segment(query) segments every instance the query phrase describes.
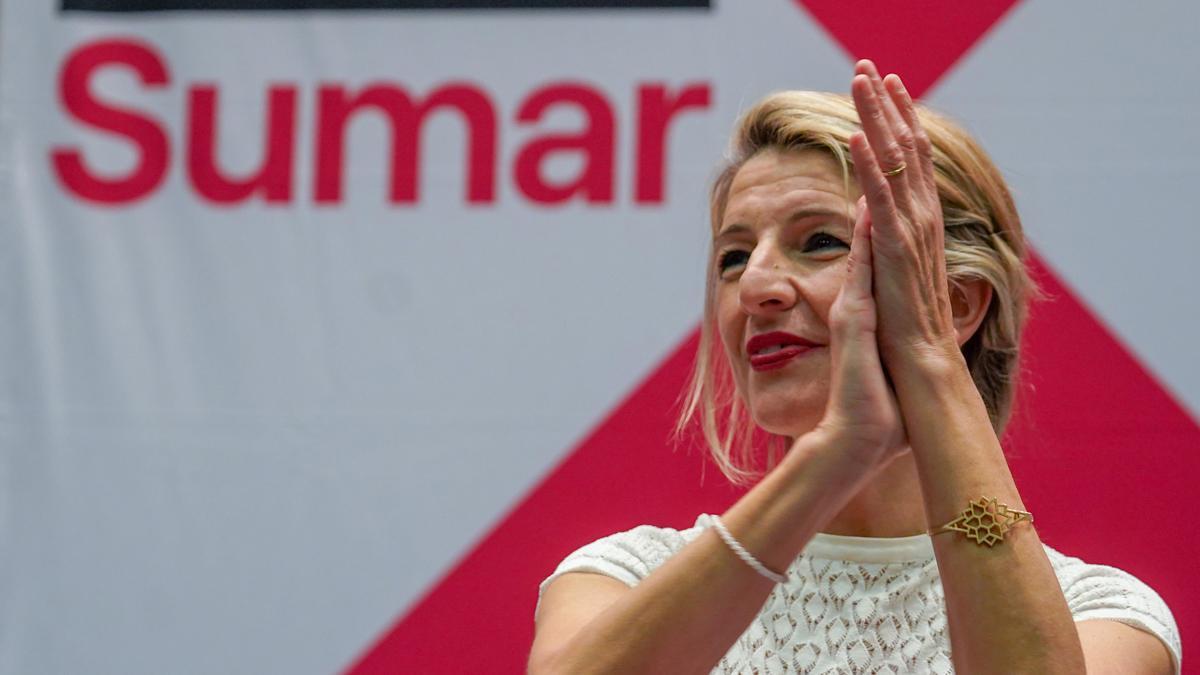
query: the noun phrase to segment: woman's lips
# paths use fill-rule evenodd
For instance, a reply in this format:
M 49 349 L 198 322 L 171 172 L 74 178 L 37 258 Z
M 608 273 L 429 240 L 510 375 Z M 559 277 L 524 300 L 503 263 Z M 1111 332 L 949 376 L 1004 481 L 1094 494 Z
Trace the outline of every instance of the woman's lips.
M 797 345 L 792 345 L 771 353 L 763 355 L 753 355 L 749 357 L 751 367 L 756 371 L 763 371 L 772 370 L 783 367 L 794 358 L 816 349 L 815 347 L 805 347 Z

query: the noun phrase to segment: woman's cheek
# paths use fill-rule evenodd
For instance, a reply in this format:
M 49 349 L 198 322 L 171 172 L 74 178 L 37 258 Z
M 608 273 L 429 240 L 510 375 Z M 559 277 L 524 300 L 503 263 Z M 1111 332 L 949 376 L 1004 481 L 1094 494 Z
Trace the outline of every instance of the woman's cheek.
M 820 278 L 816 279 L 813 288 L 812 298 L 813 310 L 828 327 L 830 311 L 845 281 L 844 265 L 830 266 L 824 272 Z

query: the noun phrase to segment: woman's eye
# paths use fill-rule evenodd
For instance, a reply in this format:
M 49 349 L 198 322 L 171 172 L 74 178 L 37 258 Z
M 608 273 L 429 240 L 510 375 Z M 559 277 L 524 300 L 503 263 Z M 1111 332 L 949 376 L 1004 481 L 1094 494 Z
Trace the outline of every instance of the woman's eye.
M 808 252 L 819 250 L 833 246 L 849 247 L 845 242 L 834 236 L 823 232 L 819 232 L 810 237 L 803 251 Z M 728 250 L 721 255 L 718 264 L 718 273 L 722 273 L 731 265 L 744 263 L 750 253 L 742 250 Z
M 817 233 L 808 240 L 809 245 L 815 243 L 822 244 L 815 247 L 809 246 L 804 250 L 809 251 L 824 248 L 828 245 L 838 245 L 849 248 L 847 244 L 838 238 L 826 233 Z
M 747 251 L 735 250 L 730 250 L 721 255 L 718 265 L 718 272 L 724 272 L 732 259 L 734 259 L 738 256 L 748 256 Z

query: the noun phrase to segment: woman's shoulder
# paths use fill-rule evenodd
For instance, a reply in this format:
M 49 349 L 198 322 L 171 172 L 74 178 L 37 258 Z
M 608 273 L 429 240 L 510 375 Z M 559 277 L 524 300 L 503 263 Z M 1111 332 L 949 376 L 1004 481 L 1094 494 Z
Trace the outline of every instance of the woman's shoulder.
M 539 585 L 539 595 L 557 577 L 570 572 L 588 572 L 602 574 L 616 579 L 631 587 L 636 585 L 655 569 L 693 540 L 710 524 L 711 516 L 703 514 L 698 517 L 694 526 L 683 530 L 646 524 L 605 536 L 582 546 L 567 555 L 558 565 L 554 572 Z
M 1043 545 L 1068 602 L 1074 602 L 1073 608 L 1085 613 L 1091 608 L 1113 605 L 1125 606 L 1148 613 L 1169 615 L 1169 610 L 1160 595 L 1148 584 L 1129 572 L 1114 566 L 1088 562 L 1076 557 L 1065 554 L 1048 545 Z
M 1178 663 L 1181 656 L 1181 640 L 1177 624 L 1171 610 L 1163 599 L 1149 584 L 1127 571 L 1114 566 L 1087 562 L 1077 557 L 1070 556 L 1044 544 L 1045 550 L 1055 572 L 1075 622 L 1096 619 L 1115 620 L 1155 635 L 1162 640 Z

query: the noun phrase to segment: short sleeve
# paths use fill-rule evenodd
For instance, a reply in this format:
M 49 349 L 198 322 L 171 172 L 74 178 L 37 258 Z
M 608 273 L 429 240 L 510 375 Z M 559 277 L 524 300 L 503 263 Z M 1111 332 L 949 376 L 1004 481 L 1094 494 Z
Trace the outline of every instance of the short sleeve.
M 1175 674 L 1181 673 L 1181 640 L 1177 624 L 1167 604 L 1151 587 L 1131 574 L 1115 567 L 1087 563 L 1077 558 L 1069 557 L 1049 548 L 1048 553 L 1063 590 L 1065 598 L 1076 622 L 1095 619 L 1116 620 L 1157 636 L 1170 651 Z
M 682 532 L 669 528 L 642 525 L 633 529 L 607 536 L 581 547 L 564 558 L 550 576 L 542 581 L 538 589 L 538 602 L 535 608 L 535 617 L 543 593 L 548 585 L 563 574 L 574 572 L 588 572 L 600 574 L 613 578 L 631 587 L 635 586 L 655 569 L 685 546 L 691 539 L 697 528 Z

